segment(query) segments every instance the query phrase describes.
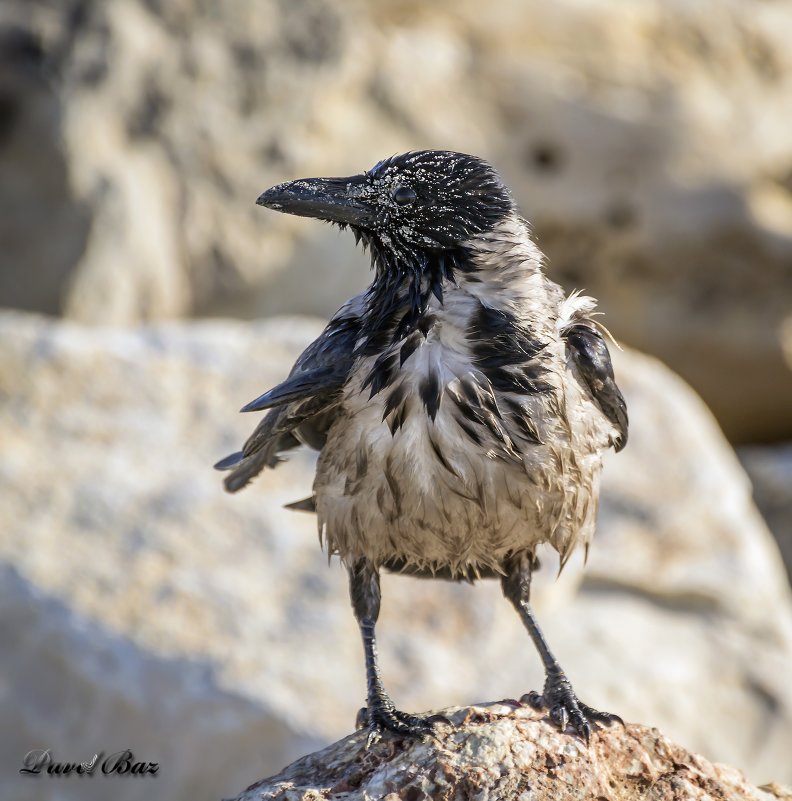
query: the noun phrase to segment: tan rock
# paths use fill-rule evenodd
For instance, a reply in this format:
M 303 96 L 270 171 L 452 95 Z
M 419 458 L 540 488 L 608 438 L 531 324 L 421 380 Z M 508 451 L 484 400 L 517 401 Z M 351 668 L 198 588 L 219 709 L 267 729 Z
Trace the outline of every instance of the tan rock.
M 688 801 L 768 801 L 789 796 L 789 791 L 778 785 L 763 790 L 749 785 L 739 771 L 707 760 L 670 741 L 656 729 L 633 724 L 602 729 L 594 735 L 590 746 L 557 730 L 537 712 L 493 705 L 443 711 L 455 726 L 438 726 L 437 736 L 424 742 L 407 742 L 389 738 L 366 750 L 366 733 L 354 734 L 316 753 L 303 757 L 275 776 L 257 782 L 236 797 L 234 801 L 299 801 L 377 799 L 385 800 L 483 798 L 493 801 L 537 800 L 566 801 L 601 798 L 617 801 L 684 799 Z

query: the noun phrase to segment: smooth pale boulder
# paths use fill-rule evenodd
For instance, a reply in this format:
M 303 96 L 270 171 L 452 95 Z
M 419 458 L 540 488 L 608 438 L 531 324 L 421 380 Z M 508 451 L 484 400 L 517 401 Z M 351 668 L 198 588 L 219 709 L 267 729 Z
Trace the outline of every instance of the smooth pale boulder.
M 116 778 L 26 782 L 17 772 L 29 749 L 48 747 L 64 762 L 88 759 L 96 752 L 131 748 L 139 758 L 162 763 L 155 794 L 174 799 L 226 795 L 349 732 L 364 697 L 363 659 L 342 568 L 319 550 L 314 517 L 282 509 L 310 492 L 314 458 L 300 453 L 236 496 L 226 495 L 212 463 L 239 446 L 259 417 L 235 411 L 285 376 L 298 352 L 322 329 L 319 321 L 283 317 L 251 325 L 232 322 L 168 323 L 127 330 L 92 327 L 19 313 L 0 313 L 0 627 L 6 647 L 0 653 L 0 719 L 4 722 L 0 796 L 61 799 L 136 798 L 142 785 Z M 557 561 L 548 550 L 536 579 L 537 614 L 581 697 L 594 706 L 652 725 L 693 750 L 746 771 L 752 781 L 791 781 L 792 695 L 787 672 L 792 656 L 792 602 L 777 548 L 750 500 L 750 485 L 704 405 L 684 383 L 655 360 L 630 352 L 616 356 L 616 371 L 631 409 L 631 440 L 624 452 L 606 458 L 600 524 L 585 572 L 579 554 L 556 582 Z M 519 621 L 493 581 L 470 586 L 385 576 L 380 635 L 385 682 L 402 708 L 418 711 L 462 703 L 515 697 L 542 684 L 541 665 Z
M 555 279 L 598 296 L 617 337 L 666 361 L 702 394 L 734 442 L 792 437 L 792 371 L 784 360 L 783 323 L 789 319 L 792 288 L 792 54 L 788 44 L 792 2 L 748 3 L 594 0 L 584 3 L 501 0 L 483 15 L 477 0 L 362 2 L 251 3 L 239 0 L 204 6 L 188 0 L 64 0 L 50 5 L 16 0 L 0 6 L 0 239 L 0 304 L 66 315 L 80 321 L 110 325 L 193 315 L 257 316 L 290 313 L 330 314 L 366 280 L 365 257 L 352 248 L 351 238 L 314 223 L 262 212 L 252 202 L 267 186 L 300 176 L 357 173 L 392 153 L 419 148 L 446 148 L 481 154 L 498 166 L 534 227 Z

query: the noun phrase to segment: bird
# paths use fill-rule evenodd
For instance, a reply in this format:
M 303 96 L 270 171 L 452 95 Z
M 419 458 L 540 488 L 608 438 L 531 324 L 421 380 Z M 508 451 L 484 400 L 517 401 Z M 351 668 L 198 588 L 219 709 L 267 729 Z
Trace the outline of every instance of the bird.
M 371 255 L 372 284 L 342 305 L 321 334 L 297 359 L 287 379 L 243 407 L 242 412 L 268 411 L 241 449 L 214 465 L 228 472 L 224 487 L 233 494 L 300 445 L 319 451 L 311 496 L 288 506 L 316 514 L 321 544 L 347 568 L 352 608 L 362 636 L 367 685 L 366 705 L 358 714 L 358 728 L 367 728 L 370 743 L 386 733 L 421 739 L 432 734 L 443 716 L 419 716 L 398 709 L 382 683 L 375 632 L 381 604 L 380 572 L 462 581 L 495 578 L 519 615 L 542 660 L 546 677 L 542 691 L 527 693 L 517 702 L 548 711 L 552 723 L 589 741 L 597 725 L 622 721 L 617 715 L 597 710 L 580 701 L 540 628 L 529 598 L 538 545 L 547 543 L 558 552 L 561 569 L 578 544 L 587 550 L 595 527 L 603 451 L 624 448 L 628 434 L 628 410 L 615 380 L 604 327 L 597 321 L 596 300 L 577 291 L 568 295 L 545 274 L 545 260 L 512 194 L 495 169 L 482 158 L 452 151 L 423 149 L 389 157 L 360 174 L 341 178 L 307 178 L 278 184 L 259 195 L 256 204 L 271 210 L 321 220 L 348 230 Z

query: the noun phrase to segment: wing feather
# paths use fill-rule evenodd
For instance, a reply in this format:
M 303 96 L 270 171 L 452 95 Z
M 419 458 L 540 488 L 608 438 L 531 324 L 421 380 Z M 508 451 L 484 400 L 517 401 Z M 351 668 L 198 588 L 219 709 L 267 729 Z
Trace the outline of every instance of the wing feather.
M 612 443 L 617 452 L 623 449 L 628 440 L 628 417 L 626 403 L 615 381 L 610 354 L 603 336 L 594 323 L 590 321 L 579 321 L 564 330 L 568 351 L 572 357 L 594 400 L 619 433 Z
M 302 371 L 292 375 L 280 384 L 244 406 L 240 411 L 244 413 L 263 410 L 284 404 L 303 400 L 313 397 L 318 387 L 324 384 L 332 385 L 336 382 L 338 370 L 336 365 L 330 365 Z
M 298 358 L 287 379 L 245 406 L 242 411 L 269 410 L 248 439 L 242 450 L 219 461 L 214 467 L 221 470 L 232 470 L 223 483 L 229 492 L 236 492 L 245 486 L 266 467 L 275 467 L 282 459 L 280 454 L 304 443 L 320 449 L 324 443 L 327 431 L 334 420 L 344 387 L 354 362 L 354 351 L 360 328 L 360 315 L 355 311 L 356 297 L 343 307 L 333 318 L 323 332 Z

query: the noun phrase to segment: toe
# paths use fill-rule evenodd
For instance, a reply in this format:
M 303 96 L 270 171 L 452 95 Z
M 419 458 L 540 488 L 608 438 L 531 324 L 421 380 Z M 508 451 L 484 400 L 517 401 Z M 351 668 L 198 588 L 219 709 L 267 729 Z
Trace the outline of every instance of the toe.
M 575 726 L 575 730 L 580 737 L 585 740 L 586 744 L 590 744 L 592 732 L 591 726 L 587 720 L 583 719 L 582 722 Z
M 425 724 L 425 720 L 417 716 L 402 711 L 394 708 L 391 713 L 397 720 L 408 726 L 421 726 Z
M 369 727 L 369 715 L 367 707 L 361 707 L 356 714 L 355 727 L 356 730 L 360 730 Z
M 611 713 L 601 712 L 587 708 L 586 712 L 586 716 L 592 719 L 607 726 L 617 723 L 624 727 L 624 720 L 619 716 Z
M 539 710 L 546 708 L 546 704 L 542 695 L 535 691 L 528 692 L 529 693 L 522 695 L 520 699 L 521 703 L 528 705 L 534 709 Z
M 599 711 L 585 704 L 580 703 L 580 707 L 584 715 L 589 720 L 609 726 L 614 723 L 618 723 L 623 726 L 625 725 L 623 719 L 619 716 L 611 713 Z
M 381 732 L 386 730 L 401 736 L 421 739 L 433 734 L 432 721 L 404 712 L 392 707 L 375 707 L 370 715 L 372 722 L 370 728 L 378 727 Z M 441 719 L 443 716 L 434 716 Z
M 431 725 L 425 719 L 397 710 L 393 710 L 392 714 L 396 721 L 400 724 L 400 733 L 409 734 L 423 734 L 431 732 Z

